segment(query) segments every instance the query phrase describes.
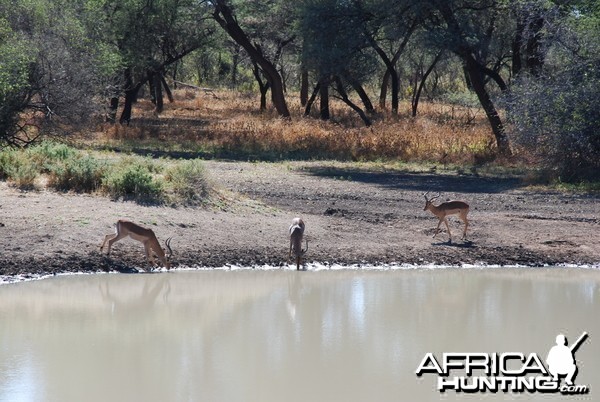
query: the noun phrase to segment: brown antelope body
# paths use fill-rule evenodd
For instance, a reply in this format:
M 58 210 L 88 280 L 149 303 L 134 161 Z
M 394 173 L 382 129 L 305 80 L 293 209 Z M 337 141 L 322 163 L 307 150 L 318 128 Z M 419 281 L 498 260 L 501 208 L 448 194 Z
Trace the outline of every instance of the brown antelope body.
M 469 205 L 462 201 L 452 201 L 444 202 L 436 206 L 431 202 L 440 196 L 439 192 L 435 197 L 428 199 L 427 197 L 427 193 L 424 195 L 426 202 L 424 209 L 432 212 L 439 220 L 436 230 L 433 237 L 435 238 L 439 230 L 441 223 L 444 222 L 448 231 L 449 241 L 452 242 L 451 234 L 447 218 L 447 216 L 457 214 L 464 223 L 465 225 L 462 238 L 466 238 L 467 230 L 469 225 L 467 217 L 469 210 Z
M 302 242 L 305 228 L 305 224 L 301 218 L 294 218 L 291 225 L 289 229 L 290 235 L 290 245 L 289 256 L 294 255 L 296 260 L 297 270 L 301 269 L 300 268 L 301 260 L 304 255 L 308 249 L 308 239 L 306 242 L 306 249 L 302 250 Z
M 169 271 L 170 267 L 170 262 L 169 260 L 172 255 L 172 250 L 170 246 L 171 238 L 168 238 L 165 242 L 166 249 L 169 250 L 167 256 L 164 249 L 161 246 L 156 236 L 152 230 L 139 225 L 130 221 L 124 220 L 118 220 L 115 226 L 116 232 L 113 234 L 106 235 L 100 249 L 101 251 L 108 242 L 107 255 L 110 255 L 111 246 L 116 242 L 128 236 L 140 242 L 144 245 L 146 256 L 151 265 L 155 265 L 153 254 L 155 254 L 158 258 Z

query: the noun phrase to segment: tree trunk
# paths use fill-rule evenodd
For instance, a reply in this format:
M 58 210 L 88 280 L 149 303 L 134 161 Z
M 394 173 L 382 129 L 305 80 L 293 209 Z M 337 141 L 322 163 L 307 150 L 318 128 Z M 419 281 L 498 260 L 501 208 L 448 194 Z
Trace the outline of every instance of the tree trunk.
M 430 66 L 425 72 L 422 77 L 418 86 L 414 94 L 412 104 L 412 116 L 416 118 L 418 105 L 421 93 L 427 79 L 430 74 L 439 60 L 443 52 L 439 52 Z
M 448 30 L 459 40 L 458 44 L 452 49 L 464 62 L 463 69 L 467 82 L 476 94 L 488 118 L 493 133 L 495 137 L 499 154 L 506 156 L 511 155 L 510 145 L 501 119 L 488 92 L 485 87 L 484 73 L 489 75 L 489 69 L 486 69 L 484 65 L 479 63 L 475 58 L 476 53 L 469 43 L 462 38 L 462 29 L 455 16 L 450 4 L 442 1 L 437 3 L 437 7 L 441 13 L 448 26 Z M 497 79 L 500 75 L 497 75 L 496 82 L 500 83 Z
M 533 76 L 540 77 L 544 63 L 544 56 L 542 46 L 543 35 L 542 31 L 545 23 L 545 18 L 541 15 L 537 15 L 529 24 L 529 36 L 527 40 L 525 48 L 526 56 L 525 61 L 526 67 Z
M 381 89 L 379 103 L 381 109 L 385 108 L 387 93 L 387 88 L 389 83 L 389 79 L 392 78 L 392 113 L 397 114 L 398 106 L 399 77 L 395 67 L 399 58 L 407 45 L 412 33 L 416 30 L 418 21 L 415 19 L 412 24 L 407 30 L 399 47 L 394 54 L 391 60 L 387 57 L 384 51 L 380 48 L 372 37 L 369 37 L 371 45 L 382 58 L 386 67 L 386 71 L 384 74 Z M 396 99 L 395 109 L 397 111 L 394 113 L 394 99 Z M 394 79 L 395 83 L 396 92 L 394 95 Z
M 137 93 L 142 84 L 134 85 L 133 80 L 131 74 L 131 69 L 127 68 L 124 72 L 125 86 L 125 91 L 124 107 L 119 120 L 119 124 L 125 124 L 129 125 L 131 117 L 131 112 L 133 103 L 137 100 Z
M 371 122 L 362 109 L 352 102 L 349 98 L 343 86 L 343 84 L 340 78 L 336 76 L 335 83 L 336 81 L 337 90 L 340 95 L 342 100 L 351 108 L 358 113 L 360 117 L 363 121 L 367 127 L 371 126 Z
M 305 116 L 309 116 L 311 111 L 312 106 L 317 96 L 320 92 L 320 83 L 317 83 L 317 84 L 314 89 L 311 96 L 308 100 L 306 104 L 304 115 Z
M 153 74 L 154 87 L 155 95 L 154 94 L 156 108 L 155 109 L 155 113 L 158 114 L 162 113 L 164 109 L 164 104 L 162 87 L 161 74 L 157 72 Z
M 233 89 L 237 88 L 237 81 L 239 60 L 240 52 L 240 47 L 235 45 L 235 49 L 232 60 L 231 81 L 231 85 Z
M 266 95 L 269 89 L 269 83 L 267 82 L 263 82 L 260 76 L 260 70 L 258 66 L 254 61 L 253 63 L 254 67 L 253 69 L 253 73 L 257 82 L 259 86 L 260 96 L 260 110 L 261 112 L 266 110 Z
M 379 105 L 380 109 L 384 110 L 386 105 L 387 95 L 387 89 L 388 91 L 390 73 L 387 67 L 382 80 L 381 90 L 380 88 Z
M 301 106 L 305 107 L 307 105 L 308 97 L 308 89 L 309 85 L 308 78 L 308 71 L 306 68 L 302 67 L 301 72 L 301 81 L 300 96 Z
M 371 101 L 368 95 L 360 83 L 354 79 L 346 78 L 347 80 L 356 92 L 360 98 L 364 106 L 367 113 L 374 113 L 375 110 Z
M 320 92 L 319 90 L 320 98 L 320 118 L 323 120 L 330 120 L 329 95 L 329 79 L 324 78 L 320 80 Z
M 522 16 L 517 16 L 516 32 L 511 45 L 512 53 L 512 63 L 511 70 L 513 77 L 519 74 L 522 68 L 521 51 L 522 44 L 523 40 L 523 33 L 525 28 L 525 24 L 522 20 Z
M 215 7 L 214 18 L 230 36 L 234 41 L 244 48 L 249 55 L 251 59 L 257 63 L 266 76 L 271 88 L 272 100 L 275 107 L 280 116 L 281 116 L 289 119 L 290 115 L 285 98 L 283 83 L 280 74 L 272 63 L 266 59 L 257 47 L 252 44 L 250 40 L 237 22 L 225 0 L 218 0 L 214 2 Z
M 142 77 L 138 83 L 134 84 L 131 68 L 129 67 L 124 69 L 124 78 L 125 86 L 124 84 L 125 99 L 124 108 L 119 120 L 120 124 L 128 124 L 131 118 L 132 108 L 132 104 L 136 102 L 140 90 L 149 78 L 148 73 Z M 169 56 L 164 62 L 155 67 L 157 71 L 163 71 L 168 66 L 180 60 L 194 50 L 198 49 L 199 45 L 195 45 L 185 49 L 180 53 L 173 56 Z
M 156 82 L 154 78 L 156 74 L 148 70 L 147 75 L 147 79 L 150 96 L 150 100 L 155 106 L 157 102 L 156 95 Z
M 113 123 L 113 125 L 116 121 L 116 117 L 119 104 L 119 98 L 120 97 L 117 96 L 110 98 L 110 104 L 108 112 L 106 118 L 106 122 Z
M 381 47 L 377 45 L 373 39 L 371 45 L 376 52 L 380 57 L 386 66 L 388 75 L 391 79 L 392 101 L 391 109 L 393 115 L 398 115 L 399 95 L 399 81 L 397 72 L 392 61 L 385 53 Z M 381 97 L 380 100 L 381 103 Z
M 170 103 L 173 103 L 174 102 L 174 98 L 169 86 L 163 74 L 160 74 L 160 76 L 161 82 L 166 94 L 168 99 Z M 174 83 L 176 82 L 175 80 Z
M 472 56 L 466 57 L 465 70 L 471 83 L 473 89 L 476 93 L 490 123 L 493 133 L 495 137 L 499 154 L 505 156 L 510 156 L 511 152 L 508 138 L 506 135 L 502 121 L 498 113 L 490 96 L 485 87 L 485 83 L 483 78 L 483 74 L 480 69 L 478 64 Z

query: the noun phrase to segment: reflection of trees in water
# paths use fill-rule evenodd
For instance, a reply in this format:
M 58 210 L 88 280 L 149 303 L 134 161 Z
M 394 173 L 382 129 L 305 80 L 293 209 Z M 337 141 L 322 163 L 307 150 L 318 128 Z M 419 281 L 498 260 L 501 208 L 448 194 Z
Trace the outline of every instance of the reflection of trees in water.
M 302 288 L 302 282 L 300 273 L 292 274 L 288 279 L 288 296 L 286 302 L 286 306 L 288 315 L 292 322 L 296 321 L 297 306 L 300 301 L 301 292 Z
M 162 275 L 160 279 L 152 278 L 146 278 L 143 285 L 141 292 L 138 297 L 131 297 L 131 293 L 129 290 L 126 297 L 119 297 L 111 293 L 110 286 L 112 280 L 105 280 L 104 283 L 99 283 L 98 287 L 103 301 L 110 305 L 111 313 L 113 315 L 122 313 L 127 314 L 135 313 L 137 311 L 144 311 L 155 305 L 162 292 L 163 303 L 167 304 L 171 289 L 170 283 L 167 275 Z
M 311 389 L 334 389 L 342 399 L 389 400 L 391 386 L 399 395 L 416 383 L 412 374 L 425 352 L 537 352 L 545 355 L 559 325 L 568 334 L 594 331 L 599 327 L 591 318 L 597 316 L 599 279 L 596 272 L 535 269 L 501 270 L 420 269 L 392 271 L 351 271 L 298 272 L 289 270 L 228 272 L 222 271 L 158 274 L 63 277 L 0 290 L 0 335 L 8 350 L 35 350 L 34 356 L 50 369 L 36 377 L 36 384 L 58 384 L 69 392 L 76 382 L 84 384 L 87 392 L 112 383 L 115 390 L 137 384 L 160 383 L 161 388 L 126 400 L 171 400 L 181 388 L 204 400 L 267 400 L 243 394 L 249 390 L 295 392 L 311 401 Z M 580 354 L 589 368 L 589 357 L 598 350 L 590 341 Z M 354 395 L 357 388 L 370 386 L 368 395 Z M 56 366 L 73 374 L 59 376 Z M 93 362 L 82 371 L 82 362 Z

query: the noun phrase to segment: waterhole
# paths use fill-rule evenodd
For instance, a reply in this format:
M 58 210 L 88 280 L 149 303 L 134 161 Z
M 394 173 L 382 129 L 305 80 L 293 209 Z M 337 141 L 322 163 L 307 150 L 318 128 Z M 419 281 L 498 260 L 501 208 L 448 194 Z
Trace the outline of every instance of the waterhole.
M 597 269 L 554 268 L 416 269 L 326 270 L 299 272 L 292 270 L 205 270 L 147 274 L 114 274 L 59 276 L 42 280 L 0 286 L 0 401 L 342 401 L 371 401 L 492 399 L 551 400 L 560 395 L 497 392 L 474 395 L 437 390 L 437 374 L 414 374 L 427 352 L 439 357 L 448 352 L 473 353 L 536 353 L 544 360 L 559 333 L 573 343 L 584 331 L 590 335 L 576 350 L 575 358 L 579 369 L 575 382 L 589 387 L 588 399 L 596 400 L 600 394 L 600 319 L 600 275 Z

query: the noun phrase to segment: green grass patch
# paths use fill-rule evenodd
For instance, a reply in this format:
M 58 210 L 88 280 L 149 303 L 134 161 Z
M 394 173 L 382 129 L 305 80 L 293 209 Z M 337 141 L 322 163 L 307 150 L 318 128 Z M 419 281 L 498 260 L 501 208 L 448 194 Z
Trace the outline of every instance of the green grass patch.
M 600 193 L 600 181 L 585 181 L 577 183 L 566 183 L 558 181 L 551 184 L 559 190 L 564 191 L 578 193 L 596 193 L 596 194 Z

